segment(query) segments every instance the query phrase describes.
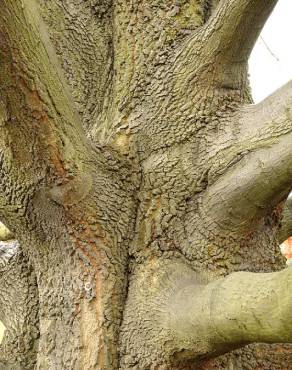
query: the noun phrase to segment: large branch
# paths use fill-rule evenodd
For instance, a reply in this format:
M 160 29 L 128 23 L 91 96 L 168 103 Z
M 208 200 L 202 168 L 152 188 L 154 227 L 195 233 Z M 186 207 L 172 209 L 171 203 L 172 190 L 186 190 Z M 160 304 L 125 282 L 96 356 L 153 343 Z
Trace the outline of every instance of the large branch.
M 179 357 L 185 353 L 192 357 L 207 357 L 226 352 L 233 348 L 239 347 L 246 344 L 255 342 L 276 343 L 292 342 L 292 301 L 290 291 L 292 280 L 292 268 L 273 273 L 260 273 L 238 272 L 205 285 L 197 281 L 192 283 L 190 275 L 188 280 L 185 276 L 176 282 L 178 288 L 171 298 L 166 326 L 174 338 L 173 347 Z
M 230 63 L 239 63 L 247 60 L 252 49 L 267 19 L 277 3 L 277 0 L 227 0 L 225 1 L 220 1 L 216 11 L 210 21 L 206 26 L 207 41 L 209 46 L 214 54 L 218 55 L 220 60 Z
M 84 358 L 90 366 L 105 358 L 113 358 L 113 363 L 117 361 L 118 326 L 126 288 L 126 275 L 128 243 L 131 234 L 135 209 L 134 186 L 132 182 L 135 176 L 129 163 L 125 164 L 125 158 L 106 148 L 95 148 L 85 137 L 79 117 L 74 112 L 74 105 L 70 98 L 52 46 L 38 13 L 37 0 L 4 0 L 0 8 L 0 181 L 0 216 L 17 237 L 36 270 L 39 296 L 44 310 L 47 314 L 42 326 L 38 361 L 58 368 L 63 353 L 57 345 L 51 346 L 52 337 L 50 331 L 57 324 L 59 330 L 54 333 L 54 342 L 59 343 L 59 339 L 76 349 L 76 343 L 84 349 Z M 82 300 L 80 316 L 75 317 L 76 300 Z M 60 310 L 60 316 L 56 316 L 55 308 L 58 303 L 67 306 L 66 310 Z M 90 341 L 92 333 L 97 333 L 96 340 Z M 77 320 L 73 328 L 67 323 Z M 80 284 L 74 281 L 76 276 L 80 279 Z M 47 326 L 48 319 L 51 323 Z
M 38 191 L 47 186 L 47 191 L 63 185 L 70 189 L 70 197 L 79 192 L 78 199 L 88 191 L 89 182 L 84 180 L 84 164 L 90 155 L 79 117 L 75 112 L 55 54 L 48 38 L 41 19 L 38 15 L 37 1 L 32 0 L 28 1 L 18 0 L 4 0 L 0 8 L 0 88 L 0 170 L 1 174 L 0 187 L 1 191 L 0 204 L 0 209 L 2 216 L 7 217 L 9 212 L 18 212 L 18 215 L 24 214 L 29 198 Z M 85 182 L 81 191 L 79 186 Z
M 139 362 L 146 368 L 152 364 L 157 366 L 164 365 L 167 358 L 167 368 L 179 368 L 177 365 L 189 360 L 198 364 L 201 360 L 214 357 L 253 342 L 277 343 L 292 342 L 292 298 L 290 293 L 292 280 L 292 268 L 288 268 L 279 272 L 267 273 L 235 272 L 225 277 L 214 276 L 211 272 L 204 272 L 195 271 L 183 262 L 176 259 L 162 260 L 158 258 L 138 267 L 135 272 L 135 278 L 131 283 L 122 328 L 126 332 L 132 324 L 135 328 L 131 333 L 131 338 L 135 338 L 135 344 L 140 350 L 138 355 L 134 348 L 132 339 L 122 336 L 121 351 L 129 356 L 127 364 Z
M 202 28 L 195 32 L 180 52 L 177 58 L 178 70 L 178 76 L 187 69 L 189 77 L 198 81 L 195 83 L 207 87 L 211 82 L 212 87 L 227 89 L 248 91 L 247 78 L 248 58 L 264 24 L 277 2 L 277 0 L 222 0 L 209 20 Z M 245 95 L 249 95 L 247 91 Z
M 207 62 L 213 62 L 216 82 L 225 87 L 240 88 L 246 72 L 247 62 L 254 45 L 265 23 L 277 2 L 277 0 L 227 0 L 220 2 L 214 15 L 206 25 L 203 38 L 206 43 L 204 49 L 205 49 L 204 56 Z
M 291 114 L 292 100 L 292 81 L 259 104 L 249 106 L 241 111 L 234 119 L 242 130 L 238 135 L 238 142 L 231 147 L 221 152 L 209 174 L 215 178 L 201 198 L 201 213 L 217 222 L 219 228 L 227 230 L 238 229 L 236 230 L 248 229 L 251 224 L 264 215 L 286 197 L 291 188 L 292 172 L 292 118 Z
M 292 236 L 292 197 L 291 197 L 287 199 L 283 212 L 283 216 L 280 231 L 279 229 L 278 239 L 280 243 L 284 242 L 287 239 Z

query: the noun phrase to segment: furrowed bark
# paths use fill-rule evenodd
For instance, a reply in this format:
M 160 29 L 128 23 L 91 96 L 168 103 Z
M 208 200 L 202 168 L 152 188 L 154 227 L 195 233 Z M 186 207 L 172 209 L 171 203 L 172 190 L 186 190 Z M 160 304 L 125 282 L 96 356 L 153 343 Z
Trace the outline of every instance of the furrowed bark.
M 188 0 L 181 2 L 171 3 L 167 0 L 128 1 L 124 0 L 113 1 L 112 10 L 113 34 L 113 47 L 114 55 L 113 64 L 114 76 L 112 80 L 112 90 L 104 108 L 103 119 L 100 125 L 93 128 L 92 134 L 102 139 L 106 142 L 114 136 L 118 128 L 128 125 L 133 120 L 137 121 L 141 115 L 141 107 L 144 103 L 147 107 L 152 96 L 154 102 L 158 101 L 161 108 L 161 102 L 171 95 L 172 86 L 167 79 L 164 81 L 165 74 L 172 69 L 173 57 L 180 48 L 185 40 L 206 22 L 216 1 L 202 0 Z
M 284 206 L 283 214 L 281 222 L 281 227 L 278 234 L 278 239 L 280 243 L 284 242 L 287 239 L 292 236 L 292 197 L 291 197 L 289 198 L 288 198 Z
M 3 216 L 7 217 L 10 212 L 25 213 L 24 209 L 30 196 L 45 185 L 52 188 L 58 184 L 66 182 L 68 187 L 75 188 L 84 171 L 84 165 L 80 165 L 80 161 L 89 156 L 79 118 L 75 113 L 54 53 L 44 31 L 38 12 L 37 3 L 33 0 L 27 2 L 7 0 L 1 5 L 0 16 L 1 25 L 0 32 L 0 46 L 1 68 L 0 73 L 1 95 L 1 107 L 0 111 L 1 121 L 1 209 L 5 208 Z M 50 177 L 54 180 L 50 183 L 46 180 Z M 71 195 L 75 192 L 71 190 Z
M 240 332 L 236 325 L 221 328 L 221 321 L 215 322 L 218 333 L 213 330 L 204 310 L 219 288 L 222 295 L 217 299 L 225 306 L 226 288 L 235 293 L 235 281 L 241 283 L 243 275 L 231 273 L 240 270 L 266 272 L 283 268 L 284 262 L 274 237 L 278 219 L 273 223 L 270 209 L 287 195 L 291 161 L 285 160 L 290 156 L 291 121 L 280 93 L 270 104 L 240 109 L 249 100 L 246 71 L 247 56 L 256 35 L 275 2 L 220 1 L 218 13 L 213 10 L 218 1 L 187 0 L 169 8 L 169 0 L 126 1 L 64 0 L 49 1 L 27 0 L 5 0 L 0 10 L 0 116 L 0 175 L 0 214 L 18 239 L 35 272 L 39 299 L 39 337 L 36 369 L 186 369 L 196 369 L 200 361 L 261 338 L 269 341 L 269 328 L 256 338 Z M 258 307 L 245 311 L 250 328 L 254 327 L 253 314 L 262 303 L 259 297 Z M 228 219 L 233 202 L 240 202 L 233 225 Z M 115 149 L 93 146 L 90 137 L 111 144 Z M 267 170 L 272 173 L 271 191 L 262 186 Z M 240 311 L 234 302 L 225 311 L 231 319 Z M 239 182 L 245 199 L 241 200 L 234 182 Z M 264 172 L 256 170 L 259 159 L 267 166 Z M 223 317 L 219 307 L 212 305 L 214 316 Z M 269 287 L 278 286 L 277 278 L 270 277 Z M 228 28 L 236 32 L 239 41 L 227 33 Z M 254 26 L 250 36 L 245 36 L 247 28 Z M 241 167 L 246 172 L 243 181 L 240 175 Z M 248 306 L 253 290 L 245 299 Z M 256 194 L 260 204 L 253 202 Z M 177 310 L 178 300 L 183 305 Z
M 36 368 L 77 369 L 116 368 L 118 363 L 117 343 L 123 304 L 126 290 L 127 247 L 131 234 L 135 204 L 133 193 L 137 176 L 135 170 L 124 158 L 108 148 L 94 146 L 86 139 L 79 117 L 76 113 L 54 51 L 41 19 L 37 1 L 5 0 L 0 10 L 0 55 L 1 59 L 0 76 L 1 91 L 0 95 L 1 133 L 0 145 L 1 151 L 0 212 L 2 218 L 16 236 L 34 267 L 38 286 L 39 300 L 40 339 Z
M 207 280 L 214 280 L 214 276 L 224 276 L 240 270 L 259 272 L 270 272 L 284 268 L 284 260 L 281 256 L 276 237 L 281 210 L 275 207 L 287 196 L 291 186 L 291 134 L 292 130 L 290 117 L 291 89 L 289 84 L 260 105 L 246 106 L 249 101 L 247 71 L 247 57 L 259 31 L 276 2 L 220 2 L 221 8 L 207 24 L 197 30 L 158 66 L 146 94 L 136 94 L 141 101 L 140 105 L 134 106 L 126 117 L 124 127 L 117 136 L 117 142 L 127 143 L 132 140 L 137 145 L 142 174 L 135 238 L 130 250 L 134 259 L 121 335 L 121 369 L 160 369 L 200 369 L 198 362 L 249 343 L 249 339 L 221 345 L 216 333 L 209 332 L 210 327 L 203 328 L 192 344 L 194 352 L 187 341 L 173 346 L 178 334 L 169 325 L 170 318 L 165 313 L 172 304 L 176 283 L 181 287 L 185 284 L 196 288 L 191 297 L 200 297 L 203 278 L 190 271 L 206 272 Z M 202 304 L 194 322 L 183 325 L 180 335 L 184 332 L 197 331 L 204 308 Z M 223 9 L 231 24 L 225 27 L 222 19 L 218 30 L 211 27 L 215 17 L 223 16 Z M 177 279 L 169 277 L 177 257 L 184 267 L 175 272 Z M 257 28 L 247 37 L 247 27 L 251 27 L 249 17 Z M 204 336 L 214 336 L 215 343 L 204 343 Z M 236 41 L 234 35 L 227 38 L 228 27 L 236 31 Z M 168 280 L 174 280 L 171 289 L 167 291 Z M 236 6 L 245 11 L 243 15 L 236 11 Z M 161 278 L 162 271 L 166 271 L 165 276 Z M 244 51 L 238 50 L 240 43 Z M 274 337 L 266 341 L 279 340 Z M 232 48 L 237 52 L 230 55 Z M 167 269 L 162 266 L 168 261 Z M 177 328 L 183 323 L 178 321 Z
M 217 356 L 223 348 L 207 347 L 203 341 L 191 344 L 201 352 L 197 354 L 190 348 L 171 346 L 177 335 L 169 328 L 165 313 L 173 298 L 176 284 L 196 286 L 192 297 L 200 296 L 200 281 L 204 280 L 198 272 L 208 275 L 205 281 L 214 280 L 214 276 L 225 276 L 239 270 L 259 272 L 269 272 L 279 270 L 285 266 L 276 237 L 281 210 L 275 208 L 289 193 L 291 185 L 291 134 L 292 130 L 290 113 L 291 99 L 291 84 L 288 84 L 262 103 L 243 107 L 231 98 L 232 105 L 219 105 L 213 89 L 202 104 L 204 108 L 185 122 L 186 130 L 182 132 L 181 118 L 185 112 L 179 112 L 175 118 L 177 125 L 172 125 L 168 109 L 161 109 L 160 119 L 148 120 L 143 129 L 145 135 L 139 144 L 143 180 L 139 196 L 140 204 L 134 242 L 130 251 L 138 262 L 134 262 L 121 336 L 122 369 L 173 368 L 185 368 L 196 369 L 199 361 L 203 361 L 207 353 L 211 357 Z M 182 328 L 182 332 L 190 332 L 203 313 L 203 307 L 193 323 Z M 245 344 L 248 340 L 228 347 L 227 351 Z M 212 335 L 207 327 L 205 333 L 201 331 L 199 335 Z M 181 267 L 176 267 L 175 258 L 181 261 Z M 176 270 L 173 278 L 169 277 L 172 269 Z M 203 120 L 205 107 L 207 119 Z M 191 268 L 198 273 L 191 273 Z
M 221 152 L 219 161 L 221 170 L 215 165 L 210 172 L 220 174 L 209 187 L 206 193 L 202 196 L 201 203 L 202 213 L 216 221 L 218 229 L 231 231 L 235 229 L 239 232 L 250 229 L 251 225 L 270 211 L 281 201 L 285 199 L 291 188 L 292 168 L 292 149 L 291 145 L 292 135 L 292 118 L 291 114 L 292 104 L 292 83 L 290 82 L 259 104 L 242 109 L 240 113 L 232 119 L 240 126 L 239 136 L 242 140 L 236 145 Z
M 38 294 L 35 275 L 31 265 L 21 250 L 17 240 L 4 241 L 0 241 L 0 320 L 5 324 L 5 330 L 4 337 L 0 346 L 0 369 L 20 369 L 34 369 L 37 357 L 39 332 L 39 317 Z
M 40 13 L 47 27 L 47 31 L 55 50 L 63 72 L 70 88 L 76 109 L 80 115 L 86 133 L 90 136 L 91 130 L 99 128 L 102 132 L 104 120 L 103 114 L 106 109 L 112 89 L 112 81 L 114 74 L 112 67 L 113 61 L 113 54 L 112 39 L 113 35 L 112 20 L 112 7 L 111 0 L 88 0 L 80 2 L 75 0 L 66 1 L 62 0 L 54 1 L 40 1 Z

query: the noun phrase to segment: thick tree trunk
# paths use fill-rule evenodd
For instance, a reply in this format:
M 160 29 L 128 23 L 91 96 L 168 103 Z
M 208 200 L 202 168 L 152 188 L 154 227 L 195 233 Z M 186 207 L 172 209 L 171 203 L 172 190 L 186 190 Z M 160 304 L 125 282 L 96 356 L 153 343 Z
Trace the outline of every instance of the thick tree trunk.
M 290 83 L 260 104 L 252 106 L 247 75 L 247 60 L 256 38 L 277 0 L 188 0 L 184 1 L 68 0 L 3 0 L 0 12 L 0 217 L 18 239 L 16 250 L 3 238 L 3 267 L 1 271 L 0 316 L 7 329 L 0 362 L 3 369 L 91 370 L 242 369 L 288 369 L 292 360 L 292 345 L 275 343 L 292 342 L 290 283 L 292 270 L 286 268 L 278 244 L 285 230 L 290 230 L 288 204 L 282 216 L 292 177 L 291 116 L 292 88 Z

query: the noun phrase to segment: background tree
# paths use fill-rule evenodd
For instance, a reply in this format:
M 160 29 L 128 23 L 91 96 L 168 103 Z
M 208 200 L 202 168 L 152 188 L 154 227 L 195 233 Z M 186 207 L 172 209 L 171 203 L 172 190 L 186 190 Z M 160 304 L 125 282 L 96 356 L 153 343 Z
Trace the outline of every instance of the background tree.
M 247 74 L 248 57 L 263 25 L 277 0 L 114 0 L 2 0 L 0 10 L 0 217 L 19 242 L 5 242 L 1 248 L 1 319 L 8 329 L 2 343 L 2 369 L 176 369 L 286 369 L 292 364 L 291 346 L 270 343 L 292 342 L 292 301 L 291 297 L 292 269 L 286 269 L 277 238 L 283 208 L 292 183 L 292 83 L 288 84 L 260 104 L 252 105 Z M 285 216 L 285 227 L 291 227 L 291 218 Z

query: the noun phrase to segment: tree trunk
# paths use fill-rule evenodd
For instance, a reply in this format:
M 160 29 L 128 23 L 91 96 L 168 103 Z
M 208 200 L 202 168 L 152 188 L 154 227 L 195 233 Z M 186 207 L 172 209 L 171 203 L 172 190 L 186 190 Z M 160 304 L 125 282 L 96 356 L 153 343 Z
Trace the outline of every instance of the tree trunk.
M 84 0 L 4 0 L 0 9 L 0 218 L 11 231 L 2 234 L 3 251 L 0 296 L 0 317 L 7 329 L 0 358 L 0 369 L 100 370 L 273 369 L 290 369 L 292 361 L 292 304 L 289 285 L 292 281 L 292 269 L 286 268 L 278 244 L 292 227 L 288 204 L 284 206 L 292 185 L 292 84 L 288 84 L 260 104 L 252 105 L 247 74 L 248 57 L 263 25 L 276 4 L 277 0 L 161 0 Z

